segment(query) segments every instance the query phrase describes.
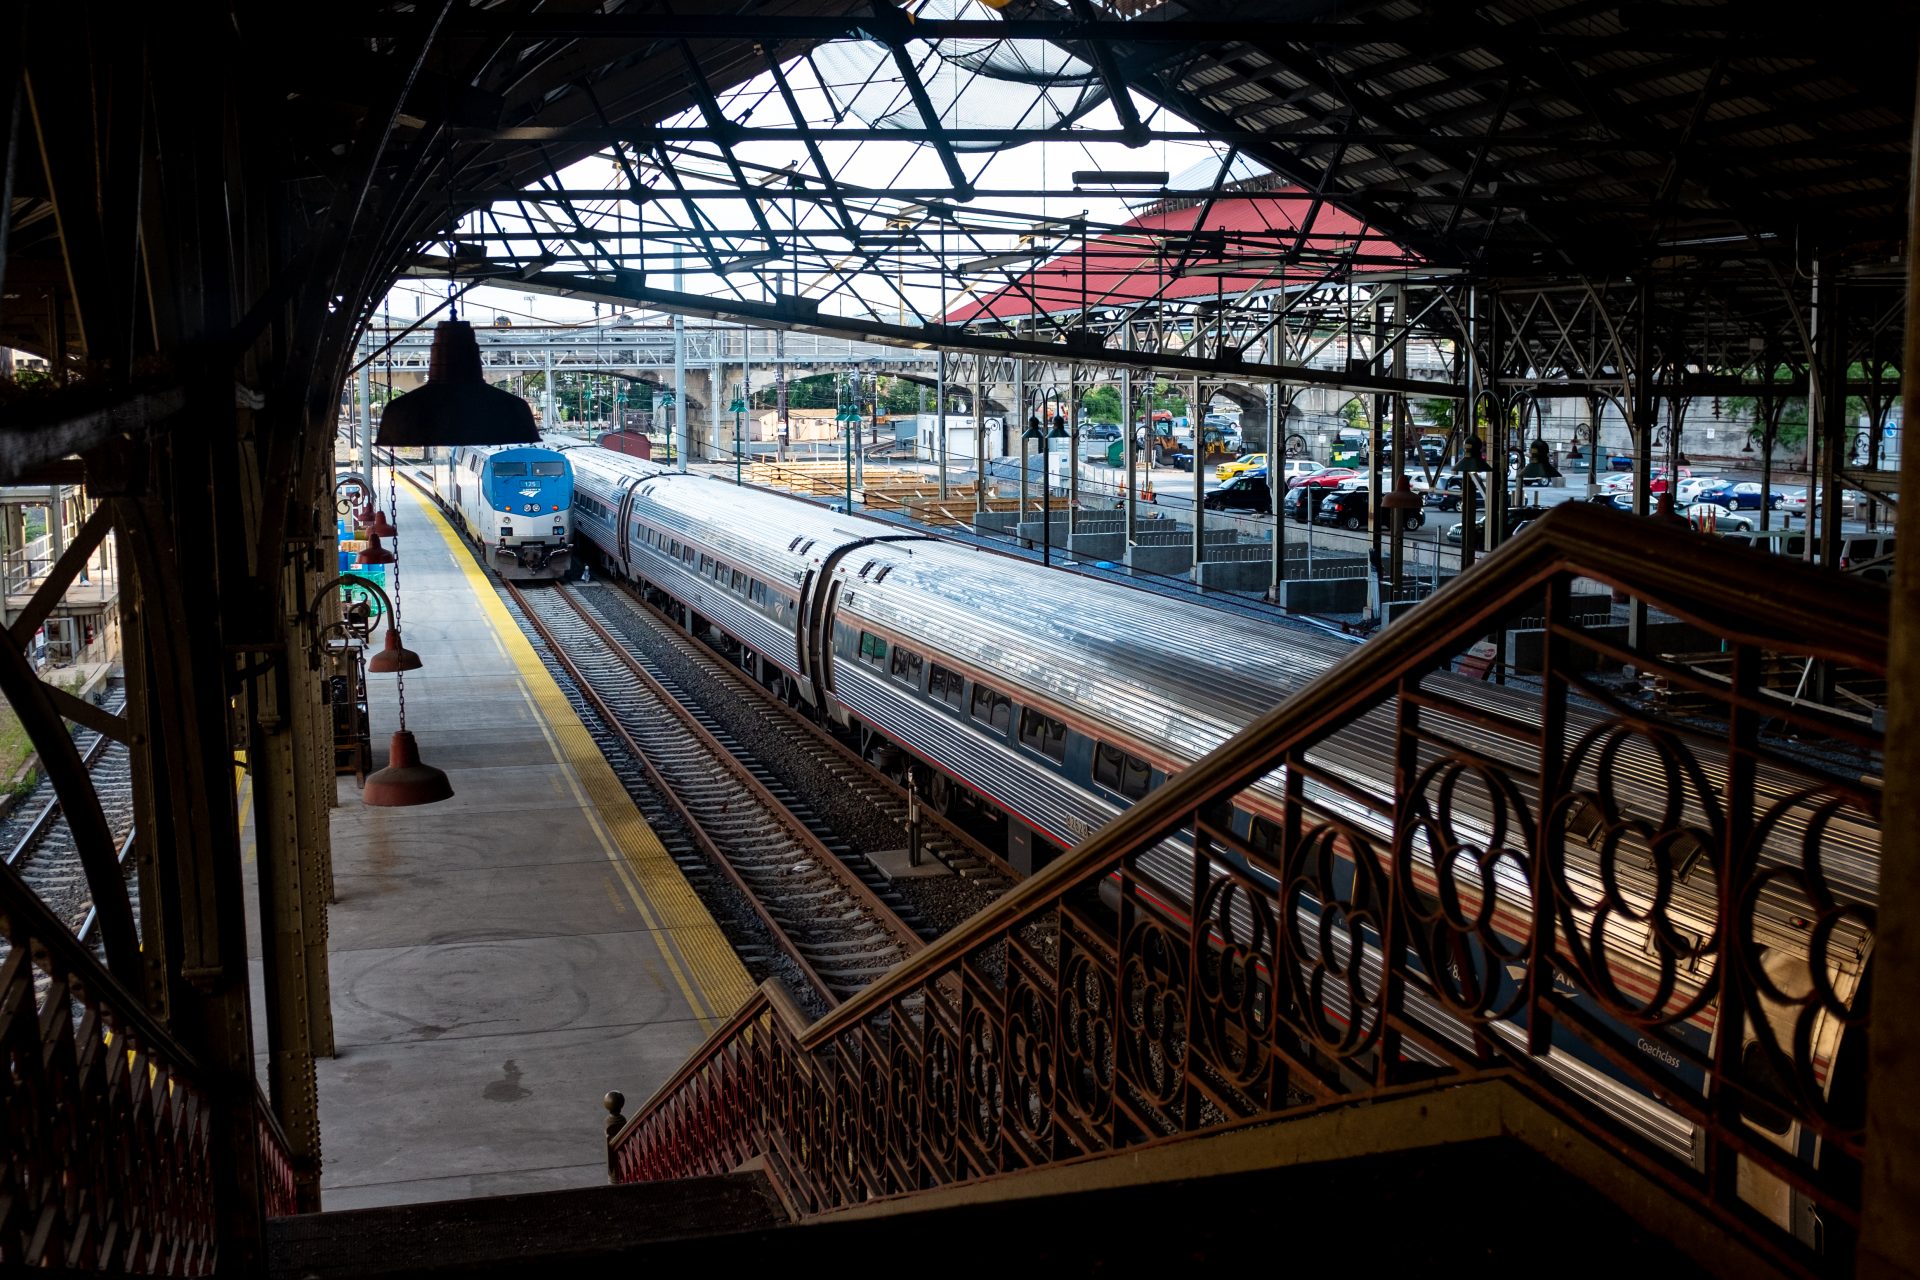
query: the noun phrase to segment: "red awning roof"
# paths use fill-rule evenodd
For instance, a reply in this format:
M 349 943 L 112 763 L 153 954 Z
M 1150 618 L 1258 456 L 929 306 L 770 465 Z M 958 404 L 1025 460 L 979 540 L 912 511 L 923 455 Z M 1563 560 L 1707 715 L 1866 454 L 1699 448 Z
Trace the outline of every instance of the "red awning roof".
M 1402 252 L 1383 240 L 1356 243 L 1367 225 L 1339 209 L 1322 204 L 1314 216 L 1313 233 L 1306 238 L 1306 262 L 1281 270 L 1255 268 L 1244 275 L 1173 275 L 1171 269 L 1181 255 L 1160 253 L 1160 240 L 1169 233 L 1201 231 L 1273 236 L 1271 249 L 1260 243 L 1236 245 L 1237 256 L 1269 258 L 1292 250 L 1301 220 L 1314 207 L 1312 194 L 1290 186 L 1263 197 L 1227 199 L 1213 204 L 1202 225 L 1196 226 L 1203 204 L 1143 214 L 1125 224 L 1141 232 L 1112 231 L 1026 272 L 1013 283 L 976 300 L 968 297 L 945 317 L 948 324 L 964 324 L 986 317 L 1006 319 L 1165 299 L 1204 297 L 1308 283 L 1324 273 L 1315 258 L 1357 252 L 1374 259 Z M 1188 267 L 1222 261 L 1219 255 L 1194 254 Z

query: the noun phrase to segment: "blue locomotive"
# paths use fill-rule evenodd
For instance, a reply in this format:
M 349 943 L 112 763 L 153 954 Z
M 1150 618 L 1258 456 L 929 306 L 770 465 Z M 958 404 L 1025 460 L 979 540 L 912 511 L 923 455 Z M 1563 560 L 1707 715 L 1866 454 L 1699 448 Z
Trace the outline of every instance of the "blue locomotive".
M 542 445 L 462 446 L 437 452 L 432 462 L 432 488 L 461 531 L 479 547 L 483 564 L 505 579 L 520 581 L 551 580 L 566 576 L 572 569 L 571 518 L 574 502 L 572 473 L 563 450 Z

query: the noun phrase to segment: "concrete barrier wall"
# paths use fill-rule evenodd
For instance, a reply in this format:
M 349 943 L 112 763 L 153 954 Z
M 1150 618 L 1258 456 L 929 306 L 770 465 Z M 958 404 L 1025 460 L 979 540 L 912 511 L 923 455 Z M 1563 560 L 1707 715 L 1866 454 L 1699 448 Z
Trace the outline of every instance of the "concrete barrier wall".
M 1124 560 L 1126 566 L 1131 572 L 1165 575 L 1185 574 L 1192 568 L 1192 541 L 1188 541 L 1165 545 L 1137 545 L 1126 549 Z
M 1204 590 L 1265 591 L 1271 580 L 1271 562 L 1269 558 L 1258 560 L 1205 560 L 1191 570 L 1192 579 Z
M 1367 606 L 1368 582 L 1360 577 L 1335 579 L 1310 579 L 1288 580 L 1281 584 L 1281 603 L 1288 611 L 1313 613 L 1358 612 Z

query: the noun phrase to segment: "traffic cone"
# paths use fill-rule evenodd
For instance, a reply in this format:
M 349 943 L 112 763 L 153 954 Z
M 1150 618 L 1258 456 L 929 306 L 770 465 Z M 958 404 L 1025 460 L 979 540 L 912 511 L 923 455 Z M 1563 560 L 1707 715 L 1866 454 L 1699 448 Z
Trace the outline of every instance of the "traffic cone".
M 1157 500 L 1151 479 L 1146 482 L 1140 493 L 1141 500 L 1151 504 L 1157 505 Z

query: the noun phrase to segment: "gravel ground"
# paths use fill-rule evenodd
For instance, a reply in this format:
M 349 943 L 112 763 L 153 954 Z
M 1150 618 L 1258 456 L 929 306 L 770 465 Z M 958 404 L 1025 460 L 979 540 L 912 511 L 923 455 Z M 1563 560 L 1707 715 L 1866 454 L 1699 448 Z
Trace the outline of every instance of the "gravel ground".
M 622 589 L 592 583 L 577 589 L 589 593 L 614 631 L 662 667 L 739 741 L 752 744 L 760 760 L 809 803 L 832 829 L 862 854 L 906 848 L 908 838 L 902 827 L 863 798 L 846 790 L 809 748 L 794 743 L 792 731 L 773 712 L 742 701 L 659 637 L 651 621 Z M 942 933 L 971 917 L 1009 887 L 1005 880 L 966 881 L 954 875 L 895 881 L 893 887 L 919 910 L 927 921 Z

